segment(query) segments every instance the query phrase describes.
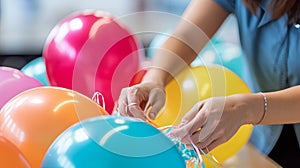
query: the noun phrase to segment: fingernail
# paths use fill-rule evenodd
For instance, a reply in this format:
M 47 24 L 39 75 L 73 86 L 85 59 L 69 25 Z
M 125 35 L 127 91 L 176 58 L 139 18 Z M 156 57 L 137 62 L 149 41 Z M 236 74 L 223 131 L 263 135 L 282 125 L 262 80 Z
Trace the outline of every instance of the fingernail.
M 151 112 L 149 114 L 149 118 L 152 120 L 156 119 L 155 118 L 155 113 Z

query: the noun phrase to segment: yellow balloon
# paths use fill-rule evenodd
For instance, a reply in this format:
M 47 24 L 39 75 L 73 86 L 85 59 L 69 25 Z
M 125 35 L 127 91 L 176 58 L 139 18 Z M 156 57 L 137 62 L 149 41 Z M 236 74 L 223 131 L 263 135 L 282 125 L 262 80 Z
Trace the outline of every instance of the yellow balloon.
M 159 113 L 156 119 L 151 121 L 159 127 L 170 125 L 177 125 L 188 111 L 199 101 L 210 97 L 221 96 L 243 93 L 251 93 L 247 85 L 238 76 L 228 69 L 218 65 L 213 65 L 209 66 L 201 66 L 189 68 L 189 69 L 184 71 L 174 78 L 166 87 L 166 103 L 162 110 Z M 230 140 L 211 151 L 211 154 L 221 163 L 238 152 L 247 142 L 251 134 L 253 126 L 251 125 L 243 125 L 238 131 Z M 212 164 L 203 156 L 205 164 L 208 168 Z

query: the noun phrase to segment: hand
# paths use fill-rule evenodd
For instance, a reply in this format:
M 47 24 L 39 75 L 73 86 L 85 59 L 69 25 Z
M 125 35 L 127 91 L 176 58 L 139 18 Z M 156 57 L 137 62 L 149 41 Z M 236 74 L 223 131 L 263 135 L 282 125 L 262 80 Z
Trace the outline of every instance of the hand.
M 122 89 L 118 102 L 118 111 L 121 115 L 134 117 L 139 118 L 145 120 L 147 116 L 145 116 L 147 112 L 150 119 L 155 119 L 156 116 L 160 109 L 164 106 L 166 97 L 165 95 L 165 91 L 163 87 L 155 83 L 149 82 L 145 83 L 143 83 Z
M 196 104 L 184 117 L 178 127 L 169 134 L 174 137 L 182 137 L 184 143 L 192 143 L 187 140 L 189 139 L 200 149 L 208 149 L 209 151 L 213 149 L 219 145 L 227 141 L 236 133 L 240 126 L 247 123 L 246 119 L 247 115 L 246 111 L 250 107 L 244 100 L 242 95 L 233 95 L 235 96 L 221 97 L 216 97 L 207 99 Z

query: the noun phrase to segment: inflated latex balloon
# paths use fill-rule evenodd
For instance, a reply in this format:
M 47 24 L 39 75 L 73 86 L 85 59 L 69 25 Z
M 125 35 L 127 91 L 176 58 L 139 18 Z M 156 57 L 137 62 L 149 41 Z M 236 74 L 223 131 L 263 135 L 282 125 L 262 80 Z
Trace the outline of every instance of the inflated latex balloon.
M 42 83 L 43 85 L 48 86 L 49 84 L 47 75 L 46 70 L 45 63 L 43 57 L 38 57 L 26 64 L 21 70 L 22 72 L 28 76 L 32 77 L 36 79 Z
M 6 168 L 30 168 L 30 165 L 24 156 L 19 150 L 17 147 L 4 137 L 0 134 L 0 166 Z
M 132 86 L 138 84 L 142 82 L 143 78 L 147 71 L 146 69 L 142 69 L 140 70 L 135 74 L 130 82 L 129 86 Z
M 158 50 L 162 45 L 171 35 L 166 33 L 162 33 L 160 34 L 155 35 L 151 41 L 147 50 L 147 52 L 146 57 L 150 59 L 152 59 L 152 58 L 154 55 L 157 49 Z
M 120 94 L 121 89 L 129 85 L 130 81 L 134 74 L 138 71 L 140 59 L 139 44 L 134 36 L 130 32 L 126 26 L 121 24 L 118 20 L 109 14 L 101 11 L 90 11 L 81 11 L 73 14 L 67 17 L 57 24 L 48 37 L 44 47 L 44 55 L 48 77 L 51 85 L 68 88 L 79 92 L 89 97 L 95 92 L 101 92 L 105 99 L 107 111 L 111 114 L 115 102 Z
M 189 69 L 184 71 L 174 78 L 166 87 L 166 103 L 162 110 L 161 110 L 156 118 L 153 122 L 159 127 L 171 125 L 175 125 L 179 124 L 182 118 L 198 101 L 203 100 L 210 97 L 221 96 L 243 93 L 250 93 L 250 91 L 246 84 L 235 74 L 231 71 L 224 67 L 216 65 L 210 66 L 203 66 L 193 67 Z M 238 131 L 229 141 L 223 144 L 211 151 L 213 155 L 217 158 L 220 163 L 224 161 L 238 152 L 247 142 L 249 138 L 252 131 L 252 125 L 243 125 Z
M 8 67 L 0 67 L 0 109 L 12 98 L 18 94 L 26 90 L 37 87 L 42 86 L 42 83 L 35 79 L 26 75 L 17 69 L 12 68 Z
M 72 126 L 61 134 L 53 143 L 49 148 L 44 158 L 42 167 L 87 167 L 92 168 L 96 167 L 111 168 L 123 167 L 126 168 L 164 168 L 168 167 L 185 168 L 185 163 L 175 144 L 156 128 L 149 124 L 143 121 L 128 117 L 108 116 L 101 116 L 85 120 Z
M 180 137 L 172 137 L 168 134 L 174 129 L 172 126 L 168 126 L 164 127 L 161 127 L 160 129 L 165 135 L 169 137 L 170 141 L 171 139 L 177 147 L 185 161 L 186 165 L 187 168 L 204 168 L 206 167 L 203 161 L 200 150 L 201 150 L 196 147 L 196 145 L 183 143 Z
M 40 167 L 41 165 L 42 159 L 48 148 L 55 139 L 58 136 L 66 129 L 70 126 L 84 119 L 96 116 L 105 115 L 109 115 L 106 111 L 96 103 L 87 97 L 77 92 L 67 89 L 56 87 L 46 86 L 44 87 L 39 87 L 25 91 L 11 99 L 0 111 L 0 132 L 18 148 L 25 156 L 32 167 Z
M 223 66 L 227 68 L 239 76 L 239 77 L 244 78 L 245 76 L 245 66 L 246 64 L 244 56 L 240 47 L 238 44 L 222 41 L 215 37 L 206 46 L 199 54 L 197 58 L 191 65 L 194 66 L 198 66 L 204 63 L 207 65 L 213 64 L 217 64 Z

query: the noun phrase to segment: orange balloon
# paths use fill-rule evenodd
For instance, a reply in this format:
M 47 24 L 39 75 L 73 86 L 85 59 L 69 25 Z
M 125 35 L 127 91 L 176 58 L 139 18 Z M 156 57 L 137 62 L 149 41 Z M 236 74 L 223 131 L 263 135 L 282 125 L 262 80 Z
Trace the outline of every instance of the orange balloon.
M 40 167 L 44 156 L 48 148 L 56 138 L 65 130 L 72 125 L 80 121 L 81 120 L 96 116 L 105 115 L 109 114 L 99 105 L 87 97 L 79 93 L 72 90 L 56 87 L 47 86 L 49 87 L 40 87 L 28 90 L 16 96 L 7 103 L 0 111 L 0 130 L 6 138 L 12 142 L 25 156 L 32 167 Z
M 30 166 L 28 162 L 25 158 L 23 154 L 18 150 L 18 148 L 4 137 L 0 135 L 0 165 L 1 167 L 14 168 L 29 168 Z

